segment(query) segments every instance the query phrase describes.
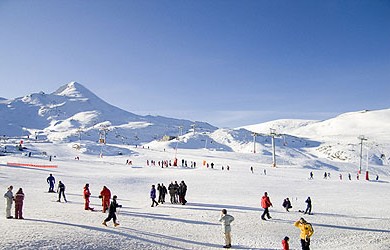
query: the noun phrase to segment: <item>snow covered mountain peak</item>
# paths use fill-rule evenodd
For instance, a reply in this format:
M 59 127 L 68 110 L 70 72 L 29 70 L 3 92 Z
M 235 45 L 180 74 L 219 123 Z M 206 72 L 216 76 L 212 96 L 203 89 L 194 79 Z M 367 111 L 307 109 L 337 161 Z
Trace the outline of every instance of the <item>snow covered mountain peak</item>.
M 81 84 L 77 82 L 71 82 L 67 84 L 62 86 L 52 94 L 62 96 L 64 96 L 72 98 L 89 98 L 87 99 L 94 98 L 98 98 L 98 97 L 85 87 Z

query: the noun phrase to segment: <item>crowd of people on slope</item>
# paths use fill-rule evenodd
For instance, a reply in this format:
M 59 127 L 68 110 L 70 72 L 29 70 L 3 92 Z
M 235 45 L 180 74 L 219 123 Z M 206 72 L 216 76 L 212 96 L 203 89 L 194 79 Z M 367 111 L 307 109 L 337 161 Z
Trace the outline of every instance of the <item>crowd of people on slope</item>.
M 186 159 L 182 159 L 181 161 L 181 165 L 179 165 L 179 163 L 177 159 L 171 160 L 163 160 L 159 161 L 146 159 L 146 166 L 150 167 L 154 167 L 157 166 L 162 168 L 175 167 L 181 166 L 182 167 L 188 168 L 188 167 L 192 168 L 196 168 L 196 164 L 197 165 L 195 161 L 190 161 L 190 164 Z
M 331 179 L 331 173 L 329 172 L 324 172 L 323 177 L 323 179 Z M 314 179 L 314 175 L 312 171 L 309 174 L 309 180 L 310 180 Z M 349 173 L 347 174 L 348 180 L 352 181 L 352 177 L 351 173 Z M 356 175 L 356 180 L 359 180 L 360 178 L 360 174 L 358 171 Z M 343 176 L 341 172 L 339 175 L 339 180 L 343 180 Z M 380 180 L 379 179 L 379 175 L 376 175 L 375 178 L 376 181 Z
M 177 181 L 173 181 L 167 186 L 169 187 L 165 187 L 163 183 L 158 183 L 157 186 L 157 190 L 155 186 L 156 185 L 152 185 L 150 192 L 150 197 L 152 201 L 151 207 L 157 206 L 160 204 L 164 204 L 165 202 L 165 196 L 169 193 L 171 205 L 172 204 L 180 204 L 185 205 L 187 202 L 186 197 L 187 191 L 187 187 L 186 183 L 182 180 L 179 185 Z M 158 201 L 156 201 L 157 196 L 158 194 Z

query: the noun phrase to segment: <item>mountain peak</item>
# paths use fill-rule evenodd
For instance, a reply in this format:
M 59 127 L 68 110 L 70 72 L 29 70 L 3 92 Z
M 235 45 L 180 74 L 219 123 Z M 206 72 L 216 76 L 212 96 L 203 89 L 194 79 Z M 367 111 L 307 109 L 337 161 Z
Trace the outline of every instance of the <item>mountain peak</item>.
M 77 82 L 73 81 L 74 82 L 71 82 L 62 86 L 53 93 L 55 95 L 72 97 L 81 98 L 87 98 L 96 97 L 96 95 L 86 88 L 81 84 Z

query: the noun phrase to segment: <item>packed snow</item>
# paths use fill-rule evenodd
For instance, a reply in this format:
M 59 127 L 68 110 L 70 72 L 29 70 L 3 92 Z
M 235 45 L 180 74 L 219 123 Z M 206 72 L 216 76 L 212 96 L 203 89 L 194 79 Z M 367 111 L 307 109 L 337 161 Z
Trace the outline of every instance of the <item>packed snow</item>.
M 356 166 L 352 165 L 345 171 L 334 170 L 326 166 L 309 166 L 313 162 L 302 157 L 300 165 L 279 164 L 274 169 L 267 162 L 271 156 L 249 153 L 226 152 L 203 149 L 184 149 L 179 142 L 177 148 L 171 147 L 167 141 L 143 146 L 103 145 L 81 142 L 79 149 L 65 143 L 42 143 L 25 141 L 22 153 L 13 149 L 12 143 L 7 146 L 9 153 L 0 158 L 1 181 L 4 192 L 9 185 L 14 185 L 14 194 L 19 187 L 24 189 L 25 197 L 23 212 L 24 220 L 5 219 L 5 211 L 0 224 L 2 235 L 0 249 L 219 249 L 224 245 L 221 226 L 218 220 L 221 211 L 224 207 L 236 219 L 232 224 L 233 249 L 281 249 L 281 241 L 286 236 L 290 236 L 290 249 L 300 249 L 299 229 L 292 225 L 302 216 L 313 225 L 315 231 L 311 241 L 312 249 L 389 249 L 390 244 L 389 189 L 389 175 L 382 175 L 377 182 L 374 175 L 368 182 L 362 175 L 356 180 Z M 164 183 L 167 187 L 170 181 L 184 181 L 188 185 L 187 205 L 171 204 L 167 194 L 166 203 L 152 208 L 149 193 L 152 184 Z M 108 216 L 101 212 L 101 200 L 98 196 L 104 184 L 118 197 L 118 203 L 124 206 L 117 211 L 120 226 L 116 227 L 110 221 L 107 228 L 100 223 Z M 48 193 L 46 179 L 50 173 L 65 184 L 68 202 L 57 202 L 57 193 Z M 260 219 L 263 210 L 260 206 L 260 198 L 266 190 L 274 206 L 269 209 L 272 219 L 265 221 Z M 98 212 L 84 211 L 83 187 L 89 182 L 92 195 L 91 204 Z M 163 168 L 156 166 L 147 166 L 147 161 L 173 160 L 176 155 L 180 166 Z M 57 165 L 59 168 L 49 169 L 33 167 L 8 167 L 9 162 L 42 165 Z M 313 202 L 313 215 L 304 215 L 298 211 L 306 208 L 305 200 L 309 195 Z M 281 205 L 285 197 L 291 198 L 293 208 L 287 213 Z M 215 164 L 213 169 L 203 165 L 203 161 Z M 323 179 L 324 171 L 331 174 L 330 179 Z M 180 165 L 182 159 L 187 161 L 187 168 Z M 314 180 L 309 180 L 309 172 L 314 173 Z M 191 168 L 190 161 L 196 162 L 196 168 Z M 83 147 L 89 148 L 88 153 L 83 153 Z M 352 174 L 352 180 L 347 179 L 348 172 Z M 127 165 L 126 160 L 131 160 L 133 165 Z M 104 152 L 103 157 L 99 157 L 99 151 Z M 336 167 L 345 163 L 333 163 Z M 254 174 L 249 170 L 254 166 Z M 32 152 L 30 158 L 26 152 Z M 339 179 L 340 173 L 344 179 Z

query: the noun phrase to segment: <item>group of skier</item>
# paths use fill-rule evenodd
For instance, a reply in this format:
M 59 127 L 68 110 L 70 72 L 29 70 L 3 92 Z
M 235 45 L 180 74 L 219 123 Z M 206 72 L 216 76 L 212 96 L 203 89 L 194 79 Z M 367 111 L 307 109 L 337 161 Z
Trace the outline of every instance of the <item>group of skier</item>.
M 57 202 L 61 202 L 61 196 L 63 197 L 65 202 L 67 202 L 67 200 L 65 194 L 65 186 L 63 182 L 61 181 L 59 181 L 57 191 L 58 195 L 59 194 Z M 51 174 L 49 174 L 49 178 L 48 176 L 46 180 L 49 185 L 49 189 L 48 192 L 51 193 L 55 193 L 54 189 L 55 181 L 55 177 Z
M 111 202 L 111 191 L 104 185 L 100 193 L 99 198 L 102 199 L 102 212 L 105 213 L 109 209 L 109 214 L 107 218 L 103 221 L 103 225 L 107 226 L 106 222 L 108 222 L 113 218 L 114 226 L 118 226 L 116 215 L 116 208 L 121 206 L 116 202 L 117 197 L 115 194 Z M 95 211 L 95 209 L 90 206 L 90 199 L 91 193 L 89 189 L 89 183 L 86 183 L 83 190 L 83 197 L 85 202 L 84 207 L 85 210 Z M 63 197 L 65 202 L 67 202 L 65 195 L 65 186 L 60 180 L 59 182 L 57 191 L 59 195 L 57 201 L 61 203 L 61 196 Z M 54 192 L 55 178 L 51 173 L 47 179 L 47 183 L 49 184 L 49 192 Z

